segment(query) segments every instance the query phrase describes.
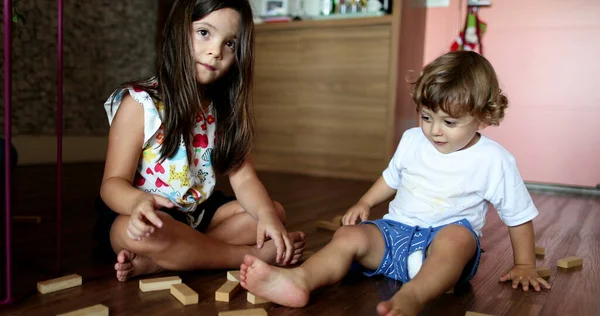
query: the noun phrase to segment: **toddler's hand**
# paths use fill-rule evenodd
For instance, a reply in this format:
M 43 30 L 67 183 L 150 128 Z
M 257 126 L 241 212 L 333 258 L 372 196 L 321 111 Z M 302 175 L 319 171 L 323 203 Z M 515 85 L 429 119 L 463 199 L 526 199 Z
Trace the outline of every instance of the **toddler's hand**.
M 162 207 L 170 208 L 174 206 L 173 202 L 161 196 L 146 194 L 142 194 L 135 202 L 130 217 L 127 230 L 127 234 L 132 240 L 140 241 L 144 237 L 149 237 L 154 231 L 155 227 L 161 228 L 162 222 L 155 212 Z
M 359 202 L 350 208 L 345 214 L 342 219 L 342 225 L 355 225 L 358 219 L 362 221 L 367 220 L 370 212 L 370 207 L 365 203 L 359 201 Z
M 263 216 L 258 220 L 257 227 L 257 247 L 261 249 L 267 237 L 272 239 L 276 246 L 277 251 L 276 260 L 275 258 L 277 264 L 287 264 L 291 261 L 294 250 L 293 245 L 289 238 L 287 231 L 280 220 L 273 216 Z
M 516 265 L 504 275 L 500 277 L 499 281 L 501 282 L 512 281 L 512 285 L 513 289 L 517 289 L 521 285 L 524 291 L 528 291 L 530 284 L 537 291 L 541 291 L 540 284 L 544 286 L 546 289 L 550 289 L 551 287 L 547 281 L 542 278 L 538 276 L 535 266 L 521 265 Z

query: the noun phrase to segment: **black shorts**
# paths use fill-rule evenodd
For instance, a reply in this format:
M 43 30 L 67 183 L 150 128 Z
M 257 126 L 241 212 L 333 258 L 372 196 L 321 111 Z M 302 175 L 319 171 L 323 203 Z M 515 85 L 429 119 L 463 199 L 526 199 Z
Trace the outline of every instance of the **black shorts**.
M 113 254 L 112 247 L 110 243 L 110 230 L 114 221 L 119 214 L 112 210 L 98 197 L 95 202 L 95 207 L 97 214 L 97 220 L 94 229 L 94 238 L 96 246 L 101 252 Z M 190 214 L 195 219 L 201 218 L 195 229 L 200 232 L 204 233 L 208 228 L 218 208 L 227 203 L 235 200 L 234 196 L 227 196 L 221 191 L 215 190 L 210 197 L 199 205 L 194 212 Z M 187 225 L 193 226 L 189 221 L 187 214 L 176 210 L 163 208 L 161 210 L 173 217 L 174 219 Z

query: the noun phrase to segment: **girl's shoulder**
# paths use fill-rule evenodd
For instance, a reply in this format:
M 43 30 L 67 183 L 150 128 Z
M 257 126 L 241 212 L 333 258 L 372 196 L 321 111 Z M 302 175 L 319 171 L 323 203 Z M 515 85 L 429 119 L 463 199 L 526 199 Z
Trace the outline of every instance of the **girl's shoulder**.
M 105 109 L 109 123 L 111 125 L 124 99 L 128 96 L 138 104 L 142 106 L 144 118 L 144 145 L 159 130 L 162 124 L 162 113 L 164 113 L 164 107 L 163 103 L 155 99 L 145 90 L 141 88 L 132 86 L 126 86 L 114 91 L 104 104 Z

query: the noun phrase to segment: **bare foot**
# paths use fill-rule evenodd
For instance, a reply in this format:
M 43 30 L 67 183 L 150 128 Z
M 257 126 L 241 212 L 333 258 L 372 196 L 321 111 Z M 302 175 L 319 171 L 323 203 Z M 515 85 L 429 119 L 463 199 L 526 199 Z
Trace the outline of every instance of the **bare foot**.
M 250 292 L 256 295 L 278 304 L 290 307 L 303 307 L 308 303 L 309 297 L 309 290 L 304 278 L 302 276 L 301 268 L 289 269 L 281 268 L 272 266 L 257 258 L 249 255 L 246 255 L 240 269 L 240 277 L 241 285 Z
M 287 264 L 294 264 L 298 262 L 302 256 L 305 248 L 305 234 L 302 232 L 292 232 L 287 234 L 292 242 L 293 242 L 294 250 L 291 261 Z M 273 240 L 268 240 L 261 249 L 257 251 L 256 256 L 262 260 L 269 264 L 275 264 L 276 250 L 276 246 Z
M 123 282 L 127 280 L 136 276 L 160 272 L 164 270 L 150 259 L 150 258 L 138 255 L 128 250 L 124 249 L 118 253 L 117 258 L 117 262 L 114 267 L 116 271 L 116 276 L 119 281 Z
M 424 304 L 419 301 L 416 296 L 408 291 L 404 291 L 400 290 L 390 300 L 379 303 L 377 307 L 377 311 L 380 316 L 415 316 L 419 314 L 424 308 Z

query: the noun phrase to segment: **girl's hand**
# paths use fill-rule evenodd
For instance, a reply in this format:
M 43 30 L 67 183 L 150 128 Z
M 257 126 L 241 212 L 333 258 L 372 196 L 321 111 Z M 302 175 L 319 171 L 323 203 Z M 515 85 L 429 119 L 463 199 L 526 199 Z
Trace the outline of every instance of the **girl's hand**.
M 370 212 L 370 207 L 365 203 L 359 201 L 359 202 L 350 208 L 345 214 L 342 219 L 342 225 L 355 225 L 358 219 L 362 221 L 367 220 Z
M 537 292 L 541 291 L 540 283 L 547 289 L 550 289 L 551 287 L 547 281 L 542 278 L 538 276 L 535 266 L 523 265 L 516 265 L 504 275 L 499 278 L 500 282 L 504 282 L 512 280 L 512 285 L 513 289 L 517 289 L 521 285 L 524 291 L 528 291 L 530 284 Z
M 144 237 L 148 237 L 154 232 L 155 227 L 162 228 L 162 222 L 156 213 L 156 211 L 163 207 L 169 208 L 174 207 L 174 203 L 166 198 L 157 195 L 143 194 L 135 201 L 130 217 L 127 230 L 127 234 L 132 240 L 140 241 Z
M 287 231 L 281 222 L 273 215 L 271 216 L 263 216 L 258 220 L 257 229 L 257 248 L 262 248 L 266 239 L 270 238 L 274 241 L 277 250 L 276 261 L 277 264 L 284 263 L 282 264 L 287 264 L 291 261 L 294 249 L 292 243 L 289 238 Z

